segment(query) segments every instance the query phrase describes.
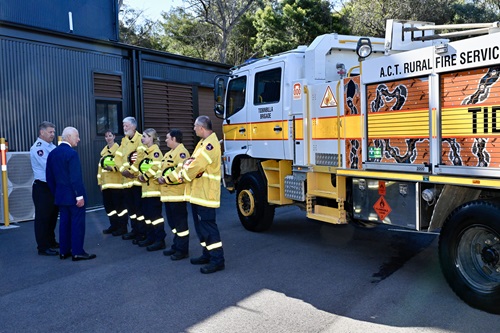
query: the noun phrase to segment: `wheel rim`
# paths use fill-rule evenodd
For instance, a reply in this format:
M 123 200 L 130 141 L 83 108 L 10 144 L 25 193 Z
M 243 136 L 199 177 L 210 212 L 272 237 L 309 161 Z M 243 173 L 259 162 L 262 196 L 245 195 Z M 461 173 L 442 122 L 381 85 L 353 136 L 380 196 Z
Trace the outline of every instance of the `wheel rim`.
M 464 231 L 458 243 L 456 265 L 459 270 L 471 287 L 478 292 L 489 293 L 500 286 L 500 236 L 495 232 L 488 228 L 476 226 L 472 226 Z
M 251 216 L 255 211 L 255 201 L 253 193 L 251 190 L 246 189 L 241 191 L 238 196 L 238 208 L 241 214 L 246 217 Z

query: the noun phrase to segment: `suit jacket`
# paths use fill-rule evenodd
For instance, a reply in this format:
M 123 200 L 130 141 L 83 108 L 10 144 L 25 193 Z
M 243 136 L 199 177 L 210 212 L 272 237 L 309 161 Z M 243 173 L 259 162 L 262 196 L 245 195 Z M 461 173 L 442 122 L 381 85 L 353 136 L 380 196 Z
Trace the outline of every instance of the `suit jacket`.
M 50 152 L 47 160 L 46 173 L 46 177 L 48 185 L 55 198 L 55 204 L 60 206 L 65 205 L 69 206 L 76 205 L 76 197 L 83 196 L 85 201 L 87 200 L 83 180 L 81 165 L 78 153 L 68 144 L 63 142 L 56 148 Z

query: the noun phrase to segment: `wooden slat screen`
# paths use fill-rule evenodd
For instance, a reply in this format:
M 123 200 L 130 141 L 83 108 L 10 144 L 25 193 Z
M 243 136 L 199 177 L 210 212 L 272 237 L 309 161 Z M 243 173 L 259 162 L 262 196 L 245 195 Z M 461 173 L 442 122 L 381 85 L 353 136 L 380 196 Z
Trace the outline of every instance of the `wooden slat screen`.
M 150 128 L 154 128 L 160 136 L 160 147 L 163 152 L 169 151 L 165 141 L 167 131 L 173 128 L 179 128 L 183 133 L 183 143 L 190 152 L 194 149 L 195 144 L 197 141 L 193 128 L 193 111 L 192 90 L 191 86 L 175 84 L 166 82 L 143 80 L 143 86 L 144 108 L 144 129 Z
M 205 115 L 209 116 L 212 121 L 213 130 L 215 131 L 219 140 L 223 138 L 222 123 L 222 119 L 216 117 L 214 111 L 214 94 L 213 89 L 209 88 L 199 88 L 198 91 L 199 115 Z
M 114 75 L 98 73 L 94 73 L 94 97 L 115 98 L 122 99 L 123 95 L 122 86 L 122 77 L 119 75 Z

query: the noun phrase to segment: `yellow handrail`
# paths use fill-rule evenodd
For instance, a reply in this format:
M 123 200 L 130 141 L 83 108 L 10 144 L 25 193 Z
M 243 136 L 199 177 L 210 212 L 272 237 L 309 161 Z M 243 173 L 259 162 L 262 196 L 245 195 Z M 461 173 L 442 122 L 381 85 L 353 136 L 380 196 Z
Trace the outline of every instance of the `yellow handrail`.
M 8 196 L 8 188 L 7 165 L 7 147 L 5 138 L 0 138 L 0 145 L 1 161 L 2 183 L 3 203 L 4 211 L 3 209 L 4 226 L 7 227 L 10 225 L 9 213 Z

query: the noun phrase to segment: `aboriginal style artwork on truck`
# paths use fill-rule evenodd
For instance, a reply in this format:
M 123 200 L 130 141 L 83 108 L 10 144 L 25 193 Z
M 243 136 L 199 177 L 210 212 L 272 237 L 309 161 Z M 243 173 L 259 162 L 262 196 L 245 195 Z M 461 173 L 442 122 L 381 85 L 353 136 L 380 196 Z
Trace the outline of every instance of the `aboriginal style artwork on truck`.
M 360 91 L 360 76 L 350 77 L 344 79 L 344 108 L 346 117 L 353 116 L 360 117 L 361 104 Z M 346 160 L 347 168 L 356 169 L 362 169 L 362 151 L 361 138 L 349 138 L 346 142 Z
M 368 160 L 372 162 L 420 164 L 429 163 L 429 113 L 428 109 L 429 101 L 428 90 L 429 92 L 428 80 L 415 78 L 371 85 L 367 86 L 368 132 Z
M 500 115 L 500 86 L 498 82 L 500 66 L 494 67 L 460 71 L 442 75 L 440 81 L 440 88 L 442 92 L 441 103 L 442 136 L 441 151 L 441 157 L 443 165 L 454 165 L 476 167 L 500 167 L 500 124 L 497 126 L 497 111 Z

